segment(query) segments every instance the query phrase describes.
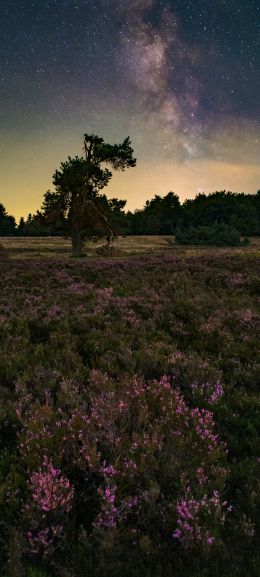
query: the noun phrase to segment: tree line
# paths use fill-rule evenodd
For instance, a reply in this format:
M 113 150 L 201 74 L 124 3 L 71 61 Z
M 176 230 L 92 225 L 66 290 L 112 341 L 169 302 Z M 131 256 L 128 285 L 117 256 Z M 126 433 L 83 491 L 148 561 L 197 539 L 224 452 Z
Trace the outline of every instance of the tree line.
M 85 239 L 105 235 L 109 243 L 116 235 L 174 235 L 177 241 L 183 244 L 239 244 L 241 238 L 260 235 L 260 189 L 256 194 L 236 193 L 224 191 L 217 191 L 208 195 L 201 193 L 181 204 L 179 197 L 173 192 L 169 192 L 163 197 L 157 194 L 151 200 L 147 200 L 143 208 L 133 212 L 125 210 L 126 201 L 115 198 L 109 199 L 102 191 L 112 178 L 112 170 L 123 170 L 136 166 L 136 161 L 129 137 L 119 144 L 105 143 L 103 139 L 95 135 L 84 134 L 83 157 L 68 158 L 53 175 L 54 190 L 45 192 L 41 208 L 34 214 L 29 214 L 27 219 L 21 218 L 17 225 L 14 217 L 8 214 L 4 206 L 0 203 L 0 236 L 66 236 L 71 238 L 74 256 L 81 256 Z
M 200 193 L 193 199 L 185 200 L 182 205 L 177 194 L 170 192 L 163 197 L 156 194 L 151 200 L 147 200 L 143 208 L 133 212 L 125 210 L 126 200 L 120 200 L 116 198 L 108 199 L 104 193 L 99 198 L 99 203 L 116 233 L 120 235 L 174 235 L 181 230 L 186 231 L 192 227 L 211 226 L 217 224 L 233 225 L 243 236 L 256 236 L 260 234 L 260 190 L 255 194 L 236 193 L 223 191 L 217 191 L 208 195 Z M 57 200 L 56 193 L 47 191 L 44 196 L 44 200 L 40 210 L 33 215 L 29 214 L 26 220 L 22 217 L 17 225 L 14 217 L 8 214 L 4 206 L 0 203 L 0 236 L 63 236 L 66 232 L 66 223 L 60 213 L 51 223 L 47 217 L 51 207 Z M 92 225 L 89 229 L 89 236 L 94 236 L 100 233 L 99 227 Z

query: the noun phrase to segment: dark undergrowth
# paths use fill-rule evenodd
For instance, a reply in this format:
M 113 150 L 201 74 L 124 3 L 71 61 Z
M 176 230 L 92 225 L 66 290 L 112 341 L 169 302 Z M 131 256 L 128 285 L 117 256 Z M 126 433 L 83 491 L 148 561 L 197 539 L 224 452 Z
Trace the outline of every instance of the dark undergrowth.
M 258 258 L 249 256 L 220 253 L 180 258 L 164 255 L 74 261 L 62 259 L 9 259 L 0 261 L 1 292 L 0 297 L 0 555 L 1 577 L 122 577 L 231 577 L 256 577 L 260 574 L 259 547 L 259 400 L 258 313 L 259 275 Z

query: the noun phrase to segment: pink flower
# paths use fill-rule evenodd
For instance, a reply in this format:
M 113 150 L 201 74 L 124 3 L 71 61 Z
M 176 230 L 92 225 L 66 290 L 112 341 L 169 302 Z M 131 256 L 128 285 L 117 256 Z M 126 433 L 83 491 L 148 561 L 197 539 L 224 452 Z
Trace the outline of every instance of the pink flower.
M 45 456 L 42 467 L 32 473 L 30 477 L 30 484 L 32 491 L 32 497 L 35 503 L 42 511 L 47 512 L 59 509 L 67 512 L 71 510 L 74 493 L 74 490 L 70 483 L 69 479 L 62 475 L 60 471 L 53 467 L 52 463 Z
M 210 537 L 207 537 L 206 541 L 207 545 L 212 545 L 214 541 L 214 538 L 209 536 Z

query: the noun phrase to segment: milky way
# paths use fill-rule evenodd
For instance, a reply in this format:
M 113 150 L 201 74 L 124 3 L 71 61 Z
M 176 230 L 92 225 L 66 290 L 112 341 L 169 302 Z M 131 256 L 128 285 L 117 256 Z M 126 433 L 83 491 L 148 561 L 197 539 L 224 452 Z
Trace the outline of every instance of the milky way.
M 260 186 L 259 153 L 260 119 L 260 9 L 258 0 L 168 0 L 58 0 L 38 1 L 2 0 L 1 23 L 1 144 L 0 199 L 16 216 L 38 208 L 46 188 L 51 187 L 51 176 L 61 161 L 69 155 L 80 153 L 83 132 L 96 132 L 110 141 L 117 141 L 129 135 L 133 143 L 138 161 L 137 168 L 129 174 L 117 175 L 110 186 L 109 193 L 127 198 L 130 208 L 142 206 L 147 198 L 157 193 L 166 194 L 171 188 L 183 198 L 193 196 L 200 190 L 207 192 L 220 188 L 234 188 L 238 191 L 255 192 Z

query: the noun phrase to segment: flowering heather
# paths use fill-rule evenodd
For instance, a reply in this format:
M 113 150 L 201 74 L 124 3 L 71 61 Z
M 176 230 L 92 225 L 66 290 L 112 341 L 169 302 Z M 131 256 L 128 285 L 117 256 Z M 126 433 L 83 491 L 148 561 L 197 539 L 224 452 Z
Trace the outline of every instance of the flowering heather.
M 59 470 L 54 467 L 50 461 L 48 461 L 47 457 L 44 457 L 43 464 L 38 470 L 31 473 L 29 481 L 33 500 L 39 509 L 45 512 L 55 511 L 57 509 L 61 509 L 67 512 L 71 510 L 74 491 L 70 484 L 70 481 L 63 476 Z
M 212 523 L 212 518 L 218 517 L 220 526 L 224 524 L 226 518 L 227 512 L 230 512 L 232 508 L 227 506 L 227 502 L 221 502 L 220 497 L 218 492 L 215 490 L 213 496 L 209 498 L 205 495 L 199 500 L 191 498 L 190 491 L 187 491 L 188 497 L 178 502 L 176 507 L 178 516 L 177 523 L 177 527 L 173 534 L 173 538 L 178 540 L 183 544 L 185 548 L 192 548 L 197 545 L 211 546 L 215 543 L 216 537 L 210 533 L 210 527 Z
M 222 385 L 218 382 L 212 386 L 210 383 L 205 383 L 200 384 L 196 383 L 192 383 L 191 388 L 195 399 L 198 398 L 205 399 L 210 405 L 214 405 L 218 403 L 224 394 L 224 389 Z
M 97 517 L 95 521 L 95 526 L 107 529 L 111 529 L 115 527 L 116 523 L 117 509 L 115 505 L 116 491 L 116 487 L 112 485 L 110 486 L 106 486 L 103 491 L 102 489 L 98 490 L 102 500 L 101 510 Z
M 0 260 L 1 291 L 0 296 L 0 525 L 0 563 L 6 577 L 13 577 L 8 569 L 17 562 L 26 576 L 53 577 L 122 577 L 160 576 L 193 577 L 243 577 L 244 566 L 251 577 L 259 575 L 258 540 L 259 476 L 258 415 L 259 411 L 258 312 L 258 261 L 255 254 L 226 253 L 220 250 L 182 257 L 171 254 L 82 259 L 78 262 L 66 258 Z
M 243 310 L 237 312 L 237 315 L 240 325 L 244 326 L 251 325 L 254 323 L 255 317 L 254 313 L 251 308 L 247 308 Z

